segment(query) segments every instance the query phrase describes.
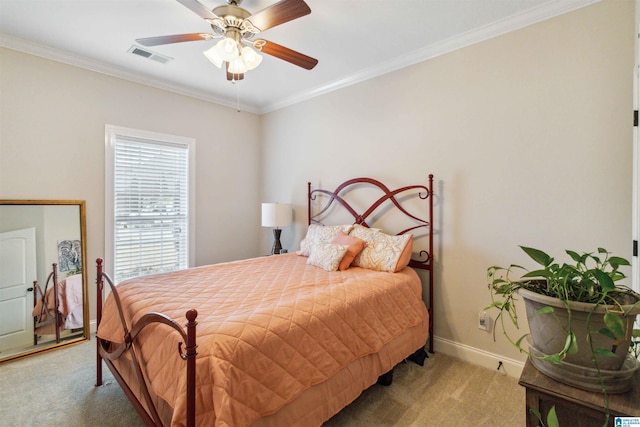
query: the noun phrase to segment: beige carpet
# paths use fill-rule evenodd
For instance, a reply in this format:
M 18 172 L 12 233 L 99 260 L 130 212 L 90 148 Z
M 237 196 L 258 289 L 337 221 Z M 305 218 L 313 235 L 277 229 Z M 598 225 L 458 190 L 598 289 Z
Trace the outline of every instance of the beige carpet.
M 427 426 L 466 425 L 477 427 L 525 426 L 524 390 L 513 378 L 436 353 L 426 360 L 424 368 L 409 362 L 395 368 L 393 385 L 387 387 L 376 385 L 367 390 L 354 402 L 326 423 L 324 427 L 355 426 Z M 0 424 L 4 426 L 54 426 L 83 427 L 121 426 L 134 427 L 143 425 L 133 408 L 107 369 L 105 368 L 105 386 L 95 388 L 95 339 L 90 342 L 11 362 L 0 365 Z

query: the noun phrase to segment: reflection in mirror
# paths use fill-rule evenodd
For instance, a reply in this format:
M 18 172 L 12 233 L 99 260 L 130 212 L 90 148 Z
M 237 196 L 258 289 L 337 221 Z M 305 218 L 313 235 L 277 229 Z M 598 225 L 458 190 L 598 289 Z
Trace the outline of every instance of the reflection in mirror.
M 85 201 L 43 200 L 0 200 L 0 362 L 6 361 L 86 340 L 89 336 L 89 322 L 87 285 Z

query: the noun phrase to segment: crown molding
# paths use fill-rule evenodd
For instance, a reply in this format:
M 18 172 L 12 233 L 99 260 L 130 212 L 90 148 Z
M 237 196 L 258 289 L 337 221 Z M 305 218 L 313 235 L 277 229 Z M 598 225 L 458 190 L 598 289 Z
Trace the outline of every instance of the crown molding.
M 313 98 L 334 91 L 440 56 L 454 51 L 555 17 L 603 1 L 601 0 L 552 0 L 536 8 L 509 17 L 431 45 L 394 59 L 315 88 L 306 92 L 282 99 L 260 110 L 261 114 L 272 112 Z
M 132 72 L 98 61 L 53 48 L 44 46 L 0 33 L 0 46 L 10 49 L 40 57 L 95 72 L 137 83 L 147 86 L 190 97 L 207 102 L 231 108 L 237 109 L 237 104 L 229 100 L 179 85 L 172 84 L 160 79 L 156 79 L 142 74 Z M 259 114 L 259 110 L 251 106 L 241 106 L 242 111 Z

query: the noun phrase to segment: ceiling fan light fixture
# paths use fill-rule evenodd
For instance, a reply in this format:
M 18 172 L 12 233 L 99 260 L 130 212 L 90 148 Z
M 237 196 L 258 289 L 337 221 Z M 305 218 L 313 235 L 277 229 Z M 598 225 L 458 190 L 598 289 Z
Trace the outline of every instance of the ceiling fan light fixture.
M 248 46 L 242 47 L 241 57 L 247 69 L 248 70 L 252 70 L 256 68 L 262 61 L 262 56 Z
M 214 46 L 209 49 L 203 52 L 203 53 L 207 59 L 211 62 L 217 67 L 221 69 L 224 61 L 218 52 L 217 47 L 218 46 Z
M 239 53 L 237 42 L 231 38 L 225 37 L 216 44 L 215 47 L 220 57 L 224 60 L 229 62 L 238 57 Z
M 247 73 L 248 69 L 245 63 L 242 58 L 242 57 L 239 56 L 229 62 L 228 71 L 231 74 L 242 74 Z
M 263 59 L 262 54 L 267 54 L 308 70 L 314 68 L 318 60 L 264 39 L 254 40 L 254 36 L 268 29 L 307 15 L 312 12 L 304 0 L 279 0 L 274 4 L 253 14 L 239 6 L 241 0 L 226 0 L 228 5 L 215 7 L 212 11 L 198 0 L 177 0 L 210 24 L 212 33 L 198 33 L 180 34 L 136 39 L 137 43 L 148 46 L 216 39 L 221 38 L 216 44 L 203 52 L 204 56 L 217 67 L 226 69 L 227 80 L 235 81 L 243 79 L 246 72 L 259 66 Z

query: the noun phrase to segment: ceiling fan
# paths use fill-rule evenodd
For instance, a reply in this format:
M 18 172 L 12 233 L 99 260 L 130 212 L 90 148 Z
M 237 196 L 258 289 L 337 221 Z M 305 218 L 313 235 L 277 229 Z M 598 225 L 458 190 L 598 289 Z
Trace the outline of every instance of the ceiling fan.
M 220 69 L 225 64 L 227 80 L 234 81 L 243 79 L 246 72 L 258 66 L 263 59 L 255 50 L 278 58 L 311 71 L 317 65 L 318 60 L 293 50 L 261 38 L 254 38 L 257 34 L 268 29 L 312 13 L 309 7 L 303 0 L 282 0 L 254 14 L 240 7 L 241 0 L 227 0 L 227 5 L 219 6 L 211 10 L 196 0 L 176 0 L 201 17 L 211 25 L 212 33 L 194 33 L 162 36 L 136 39 L 137 43 L 146 46 L 152 46 L 193 41 L 209 40 L 219 38 L 219 42 L 211 48 L 204 52 L 205 56 Z

